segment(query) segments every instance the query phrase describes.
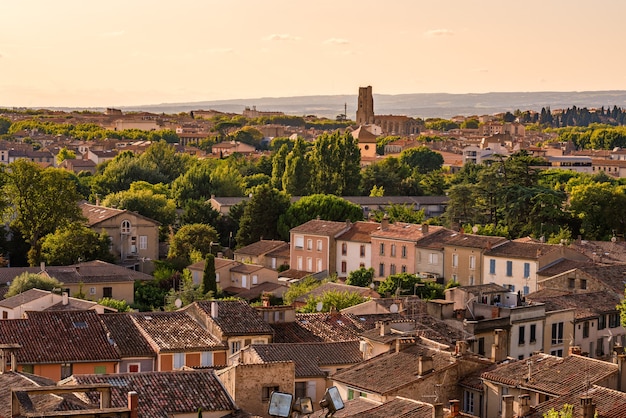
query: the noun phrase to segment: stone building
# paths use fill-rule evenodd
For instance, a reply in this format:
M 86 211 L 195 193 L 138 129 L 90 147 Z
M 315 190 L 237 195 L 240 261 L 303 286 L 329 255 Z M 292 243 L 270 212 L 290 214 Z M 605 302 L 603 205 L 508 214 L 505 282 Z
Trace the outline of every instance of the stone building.
M 383 134 L 388 135 L 395 135 L 406 136 L 419 134 L 419 122 L 416 120 L 407 116 L 399 115 L 376 115 L 374 112 L 374 105 L 371 85 L 366 87 L 360 87 L 359 91 L 356 116 L 356 121 L 358 125 L 364 125 L 373 124 L 379 126 L 382 130 Z

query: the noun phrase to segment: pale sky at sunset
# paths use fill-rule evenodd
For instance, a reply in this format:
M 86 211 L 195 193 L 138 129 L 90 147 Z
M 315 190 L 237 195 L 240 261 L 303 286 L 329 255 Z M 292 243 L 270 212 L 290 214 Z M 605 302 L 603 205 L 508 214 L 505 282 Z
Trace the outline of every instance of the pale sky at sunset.
M 173 1 L 153 0 L 0 0 L 0 107 L 18 106 L 41 107 L 52 106 L 101 107 L 212 100 L 335 94 L 357 94 L 359 86 L 373 85 L 374 94 L 613 90 L 626 90 L 626 55 L 622 49 L 626 33 L 626 1 L 536 0 L 519 1 L 473 0 L 180 0 Z

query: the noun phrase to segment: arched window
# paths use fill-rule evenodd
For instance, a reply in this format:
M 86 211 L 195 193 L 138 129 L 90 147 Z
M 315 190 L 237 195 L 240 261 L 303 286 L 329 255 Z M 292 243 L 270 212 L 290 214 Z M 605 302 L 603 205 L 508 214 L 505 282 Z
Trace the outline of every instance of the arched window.
M 121 224 L 121 233 L 124 234 L 129 234 L 131 230 L 131 224 L 129 220 L 123 220 Z

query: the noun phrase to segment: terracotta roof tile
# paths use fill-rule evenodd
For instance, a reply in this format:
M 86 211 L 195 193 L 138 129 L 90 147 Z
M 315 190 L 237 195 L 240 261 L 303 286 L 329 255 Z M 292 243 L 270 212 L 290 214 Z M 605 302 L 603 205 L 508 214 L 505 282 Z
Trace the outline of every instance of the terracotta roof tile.
M 484 255 L 516 258 L 531 259 L 537 259 L 541 256 L 554 251 L 559 251 L 560 245 L 556 245 L 539 243 L 508 241 L 491 249 L 484 254 Z
M 114 314 L 104 314 L 100 315 L 100 319 L 105 325 L 110 334 L 110 338 L 114 341 L 122 357 L 155 357 L 156 353 L 149 343 L 139 330 L 129 314 L 125 313 L 116 313 Z
M 107 340 L 107 331 L 95 311 L 28 312 L 28 319 L 13 319 L 0 321 L 0 343 L 18 343 L 23 347 L 16 352 L 17 361 L 22 364 L 33 364 L 90 361 L 117 361 L 120 357 L 119 351 Z
M 263 362 L 292 361 L 295 363 L 295 374 L 296 378 L 310 377 L 326 377 L 327 373 L 320 369 L 325 366 L 331 366 L 355 364 L 363 360 L 362 354 L 359 350 L 359 341 L 338 342 L 302 343 L 272 344 L 251 345 L 250 350 L 254 352 Z
M 0 301 L 0 306 L 12 309 L 24 304 L 43 298 L 50 295 L 50 292 L 38 289 L 33 288 L 23 292 L 19 294 L 5 299 Z
M 565 358 L 557 357 L 538 352 L 525 360 L 512 360 L 482 374 L 482 379 L 513 386 L 517 386 L 557 396 L 582 390 L 588 382 L 595 383 L 618 373 L 618 365 L 603 361 L 576 355 L 571 355 Z M 528 378 L 530 369 L 530 380 Z
M 581 408 L 581 397 L 586 396 L 591 397 L 592 401 L 596 406 L 597 418 L 626 418 L 626 393 L 601 386 L 594 385 L 589 388 L 582 391 L 572 393 L 551 399 L 534 407 L 534 411 L 528 418 L 543 418 L 551 409 L 560 410 L 564 404 L 568 404 L 573 405 L 573 417 L 582 416 L 580 412 Z
M 161 352 L 188 351 L 201 351 L 224 350 L 225 346 L 214 337 L 197 322 L 183 311 L 178 311 L 174 312 L 156 312 L 134 313 L 130 314 L 133 320 L 151 344 Z
M 358 221 L 351 225 L 350 229 L 343 233 L 337 237 L 338 240 L 342 240 L 356 242 L 370 243 L 371 239 L 370 234 L 380 228 L 380 223 L 374 222 L 368 222 Z
M 215 301 L 199 301 L 194 303 L 207 315 L 211 317 L 211 304 L 216 302 L 218 309 L 218 313 L 217 317 L 212 319 L 219 327 L 225 336 L 274 334 L 271 326 L 261 318 L 260 314 L 245 301 L 231 301 L 217 300 Z
M 597 317 L 599 314 L 617 312 L 615 306 L 620 303 L 621 297 L 610 291 L 588 292 L 590 293 L 562 294 L 554 293 L 550 290 L 542 290 L 526 295 L 527 300 L 535 302 L 544 303 L 546 307 L 546 311 L 551 311 L 576 308 L 575 314 L 575 318 L 579 320 Z
M 371 236 L 382 239 L 394 239 L 410 241 L 414 241 L 416 242 L 438 231 L 444 230 L 444 228 L 440 226 L 414 224 L 397 222 L 389 225 L 383 229 L 380 229 L 371 233 Z
M 213 370 L 198 370 L 196 371 L 150 372 L 95 375 L 75 375 L 63 382 L 64 385 L 105 384 L 112 385 L 111 401 L 112 407 L 127 407 L 127 392 L 132 391 L 138 392 L 138 413 L 141 418 L 167 418 L 179 413 L 196 414 L 199 408 L 207 412 L 231 411 L 237 408 Z
M 260 256 L 272 251 L 285 247 L 289 248 L 289 244 L 283 241 L 275 240 L 261 240 L 241 248 L 235 250 L 235 255 L 243 255 Z
M 280 343 L 303 342 L 332 342 L 357 340 L 360 333 L 374 326 L 374 324 L 367 324 L 365 320 L 361 321 L 354 315 L 336 313 L 332 314 L 328 313 L 298 313 L 294 322 L 272 324 L 275 334 L 274 342 Z
M 329 221 L 314 219 L 295 227 L 290 230 L 291 233 L 307 234 L 327 236 L 334 237 L 348 229 L 349 226 L 344 222 Z
M 495 236 L 487 236 L 454 232 L 448 236 L 445 242 L 445 246 L 455 246 L 462 247 L 481 248 L 486 249 L 486 248 L 495 246 L 506 241 L 507 238 Z

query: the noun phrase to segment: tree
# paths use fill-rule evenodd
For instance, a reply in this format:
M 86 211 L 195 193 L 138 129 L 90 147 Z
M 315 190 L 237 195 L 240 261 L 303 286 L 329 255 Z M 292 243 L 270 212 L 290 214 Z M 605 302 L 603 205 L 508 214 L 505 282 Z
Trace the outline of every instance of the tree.
M 384 210 L 377 210 L 373 211 L 374 218 L 377 222 L 381 222 L 385 217 L 392 223 L 399 222 L 419 224 L 423 222 L 425 218 L 424 209 L 416 210 L 414 209 L 413 205 L 407 204 L 392 204 L 387 206 Z
M 150 166 L 156 166 L 160 174 L 163 175 L 167 183 L 171 182 L 185 172 L 192 159 L 189 154 L 177 152 L 173 145 L 168 143 L 164 139 L 151 144 L 139 157 L 140 161 L 145 162 Z
M 322 282 L 313 277 L 309 276 L 302 279 L 297 282 L 290 285 L 288 289 L 283 296 L 284 303 L 287 305 L 292 305 L 295 300 L 301 296 L 307 293 L 320 286 Z
M 424 174 L 441 169 L 444 161 L 443 157 L 439 152 L 433 151 L 429 148 L 425 146 L 423 146 L 416 148 L 410 148 L 403 151 L 400 155 L 400 161 L 419 173 Z
M 271 185 L 275 188 L 279 190 L 283 190 L 283 183 L 282 185 L 286 164 L 286 160 L 291 148 L 286 142 L 274 153 L 272 160 Z
M 214 168 L 215 163 L 210 160 L 201 160 L 194 164 L 183 174 L 176 179 L 172 184 L 171 188 L 173 197 L 179 206 L 183 206 L 185 201 L 192 200 L 206 200 L 210 198 L 213 193 L 213 187 L 211 181 L 211 174 Z
M 57 163 L 57 165 L 61 164 L 61 162 L 67 159 L 74 159 L 76 158 L 76 154 L 74 151 L 70 150 L 69 151 L 66 147 L 62 147 L 56 157 Z
M 361 267 L 360 269 L 350 272 L 346 281 L 346 285 L 350 285 L 364 287 L 368 287 L 373 281 L 374 273 L 374 269 L 370 267 L 370 268 L 366 269 L 365 267 Z
M 129 189 L 133 182 L 142 180 L 152 184 L 163 183 L 169 182 L 168 178 L 159 170 L 158 165 L 153 158 L 140 158 L 130 151 L 126 151 L 117 155 L 113 160 L 106 162 L 103 166 L 99 168 L 100 171 L 94 176 L 93 183 L 93 192 L 101 196 L 105 196 L 109 194 Z
M 106 306 L 117 310 L 117 312 L 130 312 L 131 308 L 125 300 L 119 300 L 111 298 L 103 298 L 97 301 L 97 303 L 103 306 Z
M 278 229 L 281 235 L 284 239 L 288 239 L 290 229 L 316 218 L 329 221 L 344 221 L 349 220 L 353 222 L 358 221 L 363 219 L 363 211 L 361 207 L 335 195 L 321 194 L 316 194 L 302 197 L 290 206 L 282 216 L 280 216 L 278 223 Z
M 64 170 L 51 168 L 43 169 L 35 163 L 20 159 L 8 165 L 4 178 L 6 182 L 3 188 L 6 200 L 9 204 L 7 211 L 11 220 L 11 226 L 18 229 L 31 247 L 28 254 L 28 262 L 32 265 L 38 265 L 41 260 L 41 241 L 44 236 L 63 226 L 82 219 L 78 203 L 81 198 L 76 189 L 76 184 L 72 181 L 69 173 Z
M 361 185 L 361 189 L 365 191 L 370 191 L 375 187 L 384 189 L 386 196 L 396 196 L 404 194 L 402 188 L 402 180 L 409 177 L 411 173 L 409 167 L 400 163 L 400 159 L 393 157 L 388 157 L 380 161 L 369 165 L 362 171 Z
M 63 284 L 53 277 L 50 277 L 44 274 L 36 274 L 25 272 L 14 278 L 5 295 L 5 299 L 24 292 L 31 289 L 35 288 L 37 289 L 51 291 L 55 289 L 62 289 Z
M 174 311 L 180 308 L 188 305 L 196 301 L 205 300 L 209 297 L 203 293 L 200 285 L 194 285 L 192 275 L 188 269 L 184 269 L 181 278 L 181 285 L 178 290 L 172 289 L 169 291 L 166 297 L 166 303 L 164 307 L 165 311 Z M 179 305 L 176 300 L 181 300 Z
M 191 261 L 191 256 L 194 251 L 198 252 L 201 258 L 205 258 L 211 251 L 213 243 L 219 243 L 219 238 L 217 232 L 212 226 L 204 224 L 189 224 L 181 227 L 171 239 L 170 246 L 168 254 L 168 258 L 173 259 L 179 258 L 185 260 Z
M 295 195 L 304 196 L 308 194 L 308 184 L 311 173 L 311 166 L 307 152 L 308 146 L 303 139 L 299 138 L 295 141 L 294 147 L 290 153 L 286 156 L 282 181 L 283 190 L 290 195 Z
M 287 211 L 290 205 L 290 201 L 288 195 L 268 185 L 261 185 L 254 189 L 252 196 L 247 202 L 242 216 L 239 223 L 239 229 L 236 236 L 237 246 L 242 247 L 248 245 L 263 239 L 280 239 L 281 237 L 278 231 L 278 221 L 280 216 Z
M 378 291 L 380 294 L 391 295 L 395 294 L 404 295 L 414 294 L 424 299 L 437 299 L 443 297 L 443 286 L 431 281 L 423 281 L 418 275 L 406 273 L 398 273 L 400 274 L 389 275 L 379 286 Z
M 124 209 L 136 212 L 148 218 L 153 219 L 165 226 L 173 224 L 176 217 L 176 205 L 173 199 L 169 199 L 165 194 L 156 193 L 152 190 L 146 189 L 142 190 L 140 186 L 143 182 L 138 182 L 131 184 L 130 189 L 111 194 L 106 196 L 102 203 L 106 207 L 115 207 L 119 209 Z
M 208 254 L 205 263 L 205 267 L 203 273 L 203 277 L 202 281 L 203 285 L 203 290 L 206 295 L 210 293 L 210 297 L 214 297 L 217 292 L 217 287 L 215 265 L 215 256 L 212 254 Z
M 568 404 L 564 404 L 561 410 L 559 411 L 558 411 L 553 408 L 551 408 L 548 412 L 543 414 L 543 418 L 573 418 L 573 405 Z
M 110 251 L 110 239 L 108 235 L 105 231 L 99 234 L 90 229 L 80 222 L 76 222 L 57 229 L 55 232 L 47 235 L 42 239 L 41 253 L 43 260 L 50 265 L 70 265 L 82 261 L 99 260 L 112 263 L 116 260 Z
M 321 134 L 314 142 L 310 156 L 311 166 L 315 167 L 310 179 L 310 190 L 314 193 L 342 195 L 357 195 L 359 191 L 360 177 L 360 152 L 357 141 L 349 131 L 342 135 L 338 131 L 332 134 Z
M 364 297 L 357 292 L 343 291 L 328 291 L 318 297 L 312 296 L 307 299 L 305 306 L 300 309 L 300 312 L 309 313 L 313 313 L 318 311 L 318 304 L 322 303 L 322 308 L 320 312 L 328 312 L 332 310 L 339 311 L 342 309 L 362 303 L 366 300 Z
M 0 135 L 3 135 L 8 133 L 12 123 L 10 119 L 4 117 L 0 117 Z

